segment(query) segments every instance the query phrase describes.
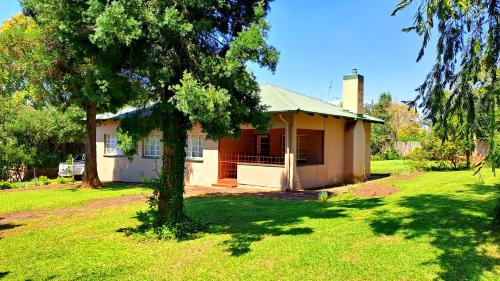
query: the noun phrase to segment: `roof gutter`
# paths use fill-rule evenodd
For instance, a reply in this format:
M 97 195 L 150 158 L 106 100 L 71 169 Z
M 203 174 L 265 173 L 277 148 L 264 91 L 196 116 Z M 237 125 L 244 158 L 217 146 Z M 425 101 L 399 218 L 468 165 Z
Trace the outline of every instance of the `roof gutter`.
M 306 111 L 299 109 L 295 110 L 275 111 L 269 111 L 268 113 L 280 115 L 284 113 L 297 113 L 297 114 L 301 112 L 311 115 L 312 114 L 317 114 L 323 116 L 331 116 L 335 118 L 342 118 L 348 120 L 352 120 L 357 121 L 355 120 L 360 120 L 371 123 L 383 124 L 385 123 L 384 121 L 370 120 L 365 117 L 352 117 L 342 116 L 330 114 L 320 113 L 316 112 Z

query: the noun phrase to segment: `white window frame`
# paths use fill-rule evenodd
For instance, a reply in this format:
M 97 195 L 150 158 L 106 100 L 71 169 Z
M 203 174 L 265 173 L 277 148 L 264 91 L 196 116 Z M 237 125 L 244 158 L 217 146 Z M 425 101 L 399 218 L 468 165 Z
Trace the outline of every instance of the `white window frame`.
M 186 154 L 186 159 L 193 159 L 198 160 L 203 159 L 203 145 L 205 137 L 204 135 L 188 135 L 187 137 L 185 150 Z
M 104 155 L 107 156 L 123 156 L 123 152 L 119 149 L 116 135 L 112 134 L 104 134 Z
M 161 139 L 160 141 L 160 136 L 156 135 L 151 135 L 143 139 L 143 157 L 152 158 L 160 158 L 161 153 L 160 152 L 161 144 L 160 146 Z

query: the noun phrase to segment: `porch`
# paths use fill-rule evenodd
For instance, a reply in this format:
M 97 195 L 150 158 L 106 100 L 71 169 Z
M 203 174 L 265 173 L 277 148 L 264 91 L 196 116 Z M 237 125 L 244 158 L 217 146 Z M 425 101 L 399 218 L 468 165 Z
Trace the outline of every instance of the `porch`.
M 226 138 L 220 139 L 218 145 L 218 182 L 212 186 L 225 187 L 256 186 L 287 190 L 290 185 L 290 177 L 299 177 L 298 173 L 289 173 L 297 166 L 307 166 L 324 165 L 324 130 L 295 129 L 293 142 L 289 142 L 286 128 L 273 128 L 263 134 L 254 129 L 243 129 L 241 135 L 238 139 Z M 296 159 L 291 166 L 291 159 Z

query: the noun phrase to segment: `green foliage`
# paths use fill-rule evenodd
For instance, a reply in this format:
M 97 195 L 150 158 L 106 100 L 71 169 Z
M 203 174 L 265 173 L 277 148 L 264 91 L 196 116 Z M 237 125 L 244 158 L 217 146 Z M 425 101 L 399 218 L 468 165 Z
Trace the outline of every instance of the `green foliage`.
M 218 89 L 211 85 L 205 87 L 193 78 L 192 74 L 188 73 L 184 73 L 183 77 L 180 85 L 176 85 L 172 87 L 176 94 L 171 98 L 177 109 L 189 117 L 191 124 L 199 123 L 209 132 L 211 137 L 215 139 L 230 132 L 231 128 L 231 113 L 229 112 L 230 96 L 227 90 L 222 88 Z
M 52 31 L 57 42 L 63 46 L 65 52 L 61 53 L 63 64 L 68 66 L 72 80 L 69 97 L 75 104 L 86 105 L 97 104 L 98 110 L 112 110 L 126 103 L 155 103 L 146 115 L 141 113 L 124 120 L 120 126 L 119 145 L 129 158 L 135 152 L 135 143 L 154 128 L 162 130 L 164 134 L 164 174 L 167 179 L 160 191 L 159 207 L 166 217 L 183 219 L 183 208 L 184 150 L 187 131 L 197 122 L 201 124 L 204 132 L 214 138 L 224 135 L 239 135 L 241 124 L 248 124 L 262 130 L 269 126 L 269 118 L 260 102 L 257 83 L 254 76 L 247 68 L 247 63 L 252 62 L 275 71 L 279 52 L 267 43 L 267 33 L 270 27 L 265 18 L 269 9 L 269 0 L 256 1 L 184 1 L 126 0 L 107 1 L 88 0 L 80 1 L 48 0 L 25 0 L 21 3 L 45 29 Z M 94 124 L 87 124 L 90 129 Z
M 328 192 L 324 190 L 323 190 L 319 192 L 318 197 L 318 201 L 322 202 L 326 202 L 329 198 L 330 196 Z
M 492 150 L 495 146 L 495 135 L 498 130 L 498 107 L 500 100 L 498 77 L 500 69 L 499 63 L 500 45 L 500 34 L 499 29 L 500 9 L 496 0 L 458 1 L 439 0 L 435 1 L 423 1 L 402 0 L 396 8 L 393 15 L 419 1 L 413 25 L 402 30 L 416 33 L 422 37 L 422 44 L 418 55 L 417 62 L 423 57 L 426 48 L 431 39 L 431 31 L 437 31 L 438 36 L 436 42 L 437 51 L 436 62 L 424 81 L 417 90 L 418 95 L 409 105 L 421 108 L 425 117 L 441 128 L 443 132 L 441 136 L 443 140 L 457 138 L 469 140 L 469 153 L 473 138 L 487 139 L 490 143 Z M 448 138 L 448 130 L 451 126 L 455 130 L 456 135 Z
M 422 148 L 415 148 L 408 157 L 416 162 L 420 166 L 425 167 L 427 166 L 425 162 L 430 161 L 437 161 L 438 165 L 429 168 L 440 170 L 445 170 L 451 168 L 456 169 L 465 166 L 467 148 L 466 143 L 459 141 L 461 140 L 447 141 L 443 141 L 433 133 L 431 133 L 421 142 Z
M 82 112 L 78 109 L 70 106 L 66 111 L 62 112 L 51 106 L 36 108 L 26 104 L 24 100 L 16 100 L 16 97 L 0 97 L 0 179 L 7 179 L 8 175 L 11 170 L 21 169 L 23 166 L 30 167 L 57 167 L 58 162 L 64 159 L 65 155 L 69 150 L 78 149 L 78 144 L 82 138 L 83 130 L 81 120 L 83 116 Z
M 65 162 L 67 164 L 73 164 L 74 158 L 72 154 L 68 154 L 66 157 Z
M 394 147 L 395 136 L 390 130 L 388 123 L 390 119 L 389 110 L 390 105 L 392 102 L 392 96 L 388 93 L 382 93 L 379 97 L 378 102 L 372 105 L 366 109 L 367 113 L 374 116 L 384 120 L 384 124 L 372 124 L 371 147 L 372 155 L 376 155 L 384 151 Z
M 48 185 L 49 183 L 49 179 L 45 176 L 41 176 L 37 178 L 36 181 L 37 181 L 39 185 Z
M 53 91 L 59 86 L 50 82 L 60 78 L 58 72 L 57 67 L 54 63 L 56 60 L 56 53 L 52 51 L 55 48 L 48 48 L 49 45 L 48 34 L 37 25 L 33 19 L 22 14 L 18 14 L 4 22 L 0 29 L 0 96 L 12 96 L 21 94 L 23 99 L 27 99 L 33 102 L 42 103 L 50 99 L 48 95 Z
M 491 165 L 494 167 L 500 167 L 500 132 L 497 132 L 495 138 L 494 144 L 497 144 L 489 147 L 492 149 L 489 154 L 487 159 L 490 165 Z
M 385 92 L 380 94 L 378 102 L 364 107 L 367 113 L 384 120 L 385 124 L 372 124 L 371 147 L 371 152 L 374 156 L 376 160 L 389 160 L 398 159 L 401 157 L 395 149 L 395 141 L 420 141 L 423 137 L 423 131 L 417 119 L 418 115 L 414 110 L 410 110 L 407 105 L 393 102 L 391 94 Z
M 398 141 L 407 142 L 418 142 L 422 141 L 425 137 L 426 136 L 422 134 L 416 135 L 411 134 L 413 135 L 400 134 L 397 138 Z
M 395 160 L 400 159 L 403 157 L 401 155 L 395 148 L 391 147 L 387 149 L 379 152 L 378 154 L 373 155 L 372 159 L 375 160 Z
M 68 177 L 57 177 L 56 179 L 52 180 L 51 181 L 51 185 L 52 183 L 59 184 L 64 184 L 73 183 L 76 181 L 72 178 Z
M 146 204 L 136 202 L 111 208 L 104 206 L 81 208 L 97 198 L 127 198 L 123 195 L 140 195 L 149 191 L 139 186 L 115 184 L 99 189 L 58 188 L 17 192 L 0 193 L 0 214 L 29 210 L 50 215 L 11 224 L 25 224 L 21 227 L 2 230 L 0 271 L 10 271 L 5 280 L 44 280 L 54 276 L 63 280 L 83 279 L 154 280 L 170 277 L 185 280 L 231 280 L 235 279 L 292 280 L 314 277 L 323 280 L 470 280 L 497 281 L 499 269 L 498 256 L 500 252 L 497 241 L 499 233 L 493 232 L 490 225 L 491 215 L 498 197 L 496 193 L 498 180 L 489 170 L 484 170 L 482 183 L 468 171 L 432 172 L 404 177 L 393 177 L 382 179 L 377 183 L 384 186 L 396 186 L 400 189 L 395 195 L 379 198 L 361 198 L 348 194 L 337 196 L 327 202 L 286 200 L 278 200 L 252 196 L 197 196 L 186 199 L 186 209 L 192 217 L 201 218 L 215 226 L 198 239 L 179 242 L 175 240 L 139 242 L 121 232 L 117 232 L 117 228 L 134 228 L 141 224 L 137 217 L 137 212 L 146 210 Z M 20 262 L 31 258 L 46 264 L 33 271 L 32 263 Z M 79 209 L 78 216 L 68 216 L 64 209 L 73 206 Z M 388 161 L 397 169 L 402 166 L 402 161 Z M 334 247 L 331 241 L 343 241 Z M 98 258 L 88 258 L 90 252 Z M 320 264 L 329 270 L 318 269 Z M 42 252 L 41 247 L 51 249 Z M 282 266 L 285 262 L 292 266 Z
M 119 146 L 129 158 L 136 153 L 137 141 L 150 133 L 153 128 L 164 132 L 164 161 L 168 161 L 169 165 L 163 165 L 165 180 L 159 192 L 159 207 L 166 217 L 184 219 L 182 198 L 184 174 L 185 144 L 187 131 L 195 124 L 200 124 L 209 138 L 217 138 L 228 135 L 237 136 L 240 132 L 240 124 L 248 124 L 264 131 L 269 125 L 269 118 L 260 102 L 257 83 L 254 76 L 246 67 L 248 62 L 253 62 L 274 71 L 278 60 L 278 51 L 267 43 L 267 33 L 270 26 L 265 20 L 269 5 L 268 1 L 233 1 L 229 3 L 208 1 L 191 2 L 163 1 L 118 1 L 103 4 L 96 1 L 82 1 L 90 3 L 90 10 L 83 4 L 74 4 L 76 13 L 86 13 L 85 23 L 95 30 L 89 37 L 104 53 L 114 49 L 120 60 L 120 70 L 126 69 L 125 77 L 131 86 L 130 91 L 135 98 L 132 103 L 139 101 L 155 104 L 121 122 L 118 137 Z M 124 29 L 116 25 L 117 21 L 123 23 Z M 108 84 L 114 80 L 107 79 Z
M 127 15 L 126 10 L 135 8 L 139 3 L 141 1 L 112 1 L 109 6 L 105 6 L 99 1 L 94 0 L 90 2 L 91 7 L 86 13 L 90 19 L 102 10 L 102 12 L 95 20 L 95 24 L 96 28 L 94 33 L 90 35 L 90 40 L 99 47 L 103 49 L 106 49 L 114 45 L 115 42 L 110 42 L 108 38 L 113 38 L 118 42 L 122 42 L 129 46 L 133 39 L 137 39 L 141 34 L 140 22 L 132 17 Z
M 9 189 L 13 188 L 13 184 L 9 182 L 5 181 L 0 181 L 0 190 Z
M 140 211 L 137 215 L 138 219 L 143 223 L 136 228 L 121 229 L 128 235 L 134 237 L 140 240 L 183 240 L 196 238 L 200 234 L 209 230 L 208 224 L 191 218 L 187 217 L 180 221 L 173 221 L 167 220 L 166 223 L 160 215 L 159 215 L 157 210 L 150 210 L 146 212 Z

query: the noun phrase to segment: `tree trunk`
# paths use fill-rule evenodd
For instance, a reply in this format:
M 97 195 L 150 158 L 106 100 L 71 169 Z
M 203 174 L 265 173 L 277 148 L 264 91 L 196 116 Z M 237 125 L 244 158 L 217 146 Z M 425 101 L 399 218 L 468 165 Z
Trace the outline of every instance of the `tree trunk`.
M 186 218 L 183 202 L 184 184 L 185 147 L 186 146 L 187 130 L 186 125 L 187 121 L 181 113 L 174 110 L 171 115 L 167 113 L 162 121 L 163 141 L 163 160 L 161 180 L 161 187 L 159 191 L 159 197 L 158 206 L 160 218 L 163 222 L 179 222 Z
M 85 167 L 83 179 L 81 187 L 98 188 L 103 186 L 98 176 L 97 170 L 96 147 L 96 103 L 92 102 L 87 102 L 86 107 L 86 132 L 85 155 Z

